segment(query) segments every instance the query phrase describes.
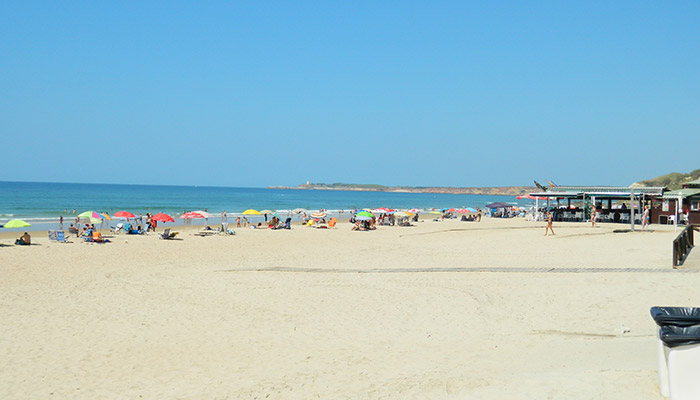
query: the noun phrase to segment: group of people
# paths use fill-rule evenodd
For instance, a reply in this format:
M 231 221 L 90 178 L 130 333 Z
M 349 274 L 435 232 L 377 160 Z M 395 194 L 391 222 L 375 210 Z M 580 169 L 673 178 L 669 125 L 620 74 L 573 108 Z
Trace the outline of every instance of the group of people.
M 364 231 L 373 230 L 377 229 L 376 224 L 376 218 L 372 218 L 367 220 L 359 220 L 353 217 L 349 220 L 353 225 L 351 230 L 356 231 Z

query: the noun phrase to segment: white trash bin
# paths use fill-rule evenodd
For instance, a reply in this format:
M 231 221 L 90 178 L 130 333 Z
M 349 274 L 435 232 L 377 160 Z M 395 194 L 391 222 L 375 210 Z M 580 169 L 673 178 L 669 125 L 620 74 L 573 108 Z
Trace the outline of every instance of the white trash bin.
M 672 326 L 685 327 L 700 324 L 700 308 L 692 307 L 652 307 L 650 310 L 651 316 L 659 327 L 657 330 L 657 353 L 658 371 L 659 387 L 661 394 L 665 397 L 669 397 L 669 382 L 668 359 L 670 348 L 665 346 L 661 338 L 661 327 L 670 325 Z
M 668 375 L 668 387 L 671 400 L 696 400 L 700 398 L 700 324 L 688 327 L 664 326 L 660 328 L 660 336 L 661 340 L 664 344 L 664 349 L 667 361 Z
M 661 329 L 657 327 L 657 349 L 658 369 L 658 373 L 659 385 L 660 393 L 665 397 L 669 397 L 668 367 L 668 352 L 669 348 L 665 346 L 661 339 Z

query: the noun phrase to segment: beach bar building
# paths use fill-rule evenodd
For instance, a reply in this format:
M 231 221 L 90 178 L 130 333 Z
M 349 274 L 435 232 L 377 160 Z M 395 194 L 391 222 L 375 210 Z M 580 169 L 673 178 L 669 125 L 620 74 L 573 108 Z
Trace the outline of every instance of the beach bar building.
M 591 205 L 595 203 L 597 211 L 597 221 L 604 222 L 631 223 L 633 218 L 635 223 L 641 223 L 641 218 L 645 205 L 652 205 L 656 201 L 662 201 L 664 193 L 667 191 L 666 187 L 621 187 L 599 186 L 558 186 L 547 188 L 543 191 L 529 194 L 541 198 L 547 198 L 545 207 L 549 207 L 555 209 L 554 218 L 559 221 L 584 221 L 590 218 Z M 654 216 L 655 210 L 651 206 L 650 222 L 658 222 L 658 215 Z M 656 211 L 657 215 L 661 211 Z
M 661 199 L 655 199 L 652 203 L 652 209 L 658 218 L 654 222 L 673 224 L 677 221 L 681 223 L 700 224 L 700 179 L 682 184 L 682 189 L 665 192 Z

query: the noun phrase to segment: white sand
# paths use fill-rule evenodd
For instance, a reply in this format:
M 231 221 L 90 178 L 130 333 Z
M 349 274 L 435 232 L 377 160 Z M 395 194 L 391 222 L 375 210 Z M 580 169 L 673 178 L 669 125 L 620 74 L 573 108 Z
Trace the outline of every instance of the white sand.
M 141 237 L 119 235 L 106 245 L 80 243 L 56 244 L 35 235 L 36 247 L 0 247 L 0 312 L 2 316 L 0 392 L 1 399 L 231 399 L 248 398 L 291 399 L 327 398 L 584 399 L 658 399 L 654 326 L 648 312 L 653 305 L 700 306 L 700 274 L 671 271 L 671 242 L 676 235 L 672 228 L 653 226 L 657 231 L 613 234 L 611 225 L 555 224 L 556 237 L 545 237 L 542 223 L 486 219 L 481 223 L 425 222 L 409 228 L 387 227 L 371 232 L 351 232 L 347 223 L 329 231 L 295 226 L 292 231 L 243 230 L 233 237 L 197 237 L 182 231 L 178 241 L 163 241 L 152 235 Z M 550 269 L 595 268 L 588 272 L 544 272 Z M 462 272 L 473 266 L 505 272 Z M 460 272 L 414 272 L 434 269 L 454 268 Z M 619 330 L 621 322 L 632 331 L 623 335 Z M 526 272 L 514 272 L 513 268 L 532 268 Z M 609 272 L 620 268 L 634 269 L 627 272 Z

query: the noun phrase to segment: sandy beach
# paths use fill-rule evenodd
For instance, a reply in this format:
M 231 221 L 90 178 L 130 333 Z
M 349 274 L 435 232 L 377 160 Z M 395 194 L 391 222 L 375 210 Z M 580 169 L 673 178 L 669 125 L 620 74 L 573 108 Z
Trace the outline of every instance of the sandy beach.
M 628 228 L 617 224 L 555 223 L 556 236 L 544 237 L 544 224 L 517 219 L 485 219 L 480 223 L 450 221 L 434 222 L 427 219 L 411 227 L 382 227 L 372 232 L 352 232 L 347 222 L 326 230 L 294 226 L 291 231 L 238 229 L 235 236 L 194 237 L 197 227 L 179 228 L 178 240 L 159 240 L 156 235 L 140 236 L 114 235 L 109 244 L 50 243 L 44 233 L 34 232 L 34 246 L 0 246 L 0 310 L 2 314 L 0 398 L 7 399 L 341 399 L 345 398 L 518 399 L 661 399 L 657 384 L 654 327 L 648 308 L 657 305 L 700 306 L 698 264 L 671 269 L 671 243 L 677 234 L 672 227 L 653 225 L 652 232 L 613 233 L 613 229 Z M 9 245 L 17 235 L 4 233 L 0 243 Z

